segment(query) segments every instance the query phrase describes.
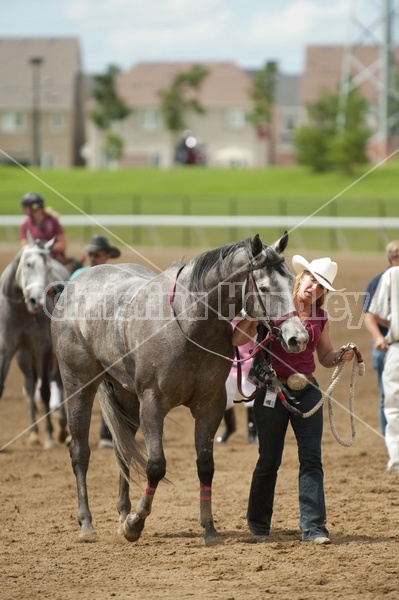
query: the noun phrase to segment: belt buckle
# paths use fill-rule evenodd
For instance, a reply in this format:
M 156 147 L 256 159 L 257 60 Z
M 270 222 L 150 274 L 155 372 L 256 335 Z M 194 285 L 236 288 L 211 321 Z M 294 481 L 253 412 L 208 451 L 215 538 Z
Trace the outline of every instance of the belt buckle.
M 297 373 L 290 375 L 287 379 L 287 383 L 288 387 L 292 389 L 292 390 L 299 391 L 304 389 L 309 383 L 309 381 L 307 377 L 303 374 L 299 373 Z

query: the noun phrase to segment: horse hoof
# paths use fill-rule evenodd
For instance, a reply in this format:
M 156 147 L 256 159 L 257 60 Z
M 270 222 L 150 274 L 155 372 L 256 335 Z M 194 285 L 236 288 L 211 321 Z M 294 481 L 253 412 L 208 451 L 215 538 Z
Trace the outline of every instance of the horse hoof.
M 206 536 L 204 540 L 205 542 L 205 546 L 208 547 L 213 547 L 219 545 L 223 545 L 224 543 L 223 539 L 222 538 L 219 534 L 216 535 Z
M 39 437 L 37 433 L 31 433 L 29 436 L 29 445 L 32 446 L 39 446 L 40 444 L 40 442 Z
M 44 449 L 49 450 L 53 449 L 58 446 L 54 439 L 46 439 L 44 445 Z
M 145 524 L 145 520 L 141 518 L 136 514 L 132 515 L 128 515 L 128 516 L 123 524 L 123 534 L 128 542 L 133 542 L 137 541 L 140 537 Z
M 93 542 L 97 540 L 97 534 L 93 527 L 91 525 L 89 526 L 82 526 L 79 536 L 80 541 L 87 543 L 89 543 Z

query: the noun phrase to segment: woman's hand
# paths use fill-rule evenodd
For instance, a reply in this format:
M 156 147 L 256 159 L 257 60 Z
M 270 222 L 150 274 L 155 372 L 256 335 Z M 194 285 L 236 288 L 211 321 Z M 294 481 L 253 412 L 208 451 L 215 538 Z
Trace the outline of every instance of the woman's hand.
M 342 361 L 347 362 L 351 361 L 354 357 L 355 355 L 354 351 L 352 348 L 348 348 L 344 345 L 345 346 L 341 346 L 340 350 L 336 353 L 336 356 L 334 360 L 334 364 L 338 364 L 337 363 Z

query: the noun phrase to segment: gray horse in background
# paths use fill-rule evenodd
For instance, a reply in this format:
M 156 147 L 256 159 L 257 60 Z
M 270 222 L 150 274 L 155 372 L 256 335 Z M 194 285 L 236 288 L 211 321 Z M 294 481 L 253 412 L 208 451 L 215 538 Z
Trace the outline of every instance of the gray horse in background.
M 56 381 L 62 401 L 63 389 L 57 362 L 53 349 L 50 328 L 50 318 L 54 305 L 54 293 L 51 286 L 53 282 L 66 282 L 69 277 L 68 271 L 59 263 L 50 257 L 50 250 L 55 240 L 45 243 L 34 241 L 28 232 L 28 244 L 21 249 L 4 271 L 0 279 L 0 398 L 2 394 L 12 358 L 16 356 L 17 362 L 24 377 L 23 386 L 28 397 L 31 427 L 30 436 L 30 443 L 39 443 L 35 398 L 36 389 L 38 385 L 45 412 L 45 447 L 49 448 L 54 445 L 52 424 L 49 405 L 50 399 L 50 381 Z M 64 442 L 68 434 L 65 406 L 62 402 L 58 411 L 59 419 L 59 441 Z
M 67 398 L 68 421 L 71 435 L 70 454 L 77 485 L 80 537 L 89 541 L 96 536 L 89 507 L 86 479 L 90 456 L 89 431 L 94 397 L 97 392 L 103 414 L 112 434 L 116 456 L 121 472 L 117 507 L 120 517 L 120 531 L 128 541 L 138 541 L 151 508 L 156 488 L 166 473 L 166 462 L 162 442 L 164 419 L 172 408 L 183 405 L 189 408 L 195 420 L 195 442 L 200 493 L 200 524 L 204 530 L 205 544 L 209 546 L 223 542 L 212 521 L 212 481 L 214 473 L 213 441 L 226 407 L 225 384 L 234 355 L 231 321 L 244 308 L 250 316 L 258 319 L 274 329 L 287 351 L 298 352 L 306 347 L 308 336 L 294 308 L 292 296 L 294 278 L 281 255 L 289 239 L 286 233 L 274 246 L 263 245 L 259 236 L 203 253 L 183 266 L 173 265 L 159 275 L 142 266 L 129 264 L 103 265 L 90 268 L 68 284 L 55 307 L 52 319 L 52 335 Z M 129 497 L 130 465 L 145 469 L 147 481 L 146 488 L 133 514 Z M 147 455 L 147 461 L 134 437 L 139 425 L 143 434 Z

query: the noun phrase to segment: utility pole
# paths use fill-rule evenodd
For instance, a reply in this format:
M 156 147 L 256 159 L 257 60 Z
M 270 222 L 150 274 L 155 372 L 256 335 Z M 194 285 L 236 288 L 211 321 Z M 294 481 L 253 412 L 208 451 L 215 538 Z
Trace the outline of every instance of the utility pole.
M 40 124 L 41 120 L 40 107 L 41 83 L 40 78 L 40 68 L 43 61 L 42 57 L 32 57 L 29 61 L 32 67 L 32 162 L 33 166 L 40 166 L 41 162 L 41 128 Z
M 351 90 L 363 85 L 368 87 L 368 99 L 370 111 L 370 123 L 373 133 L 371 140 L 371 147 L 377 161 L 383 159 L 392 151 L 393 135 L 399 124 L 399 92 L 395 66 L 395 46 L 399 42 L 395 37 L 397 28 L 396 23 L 399 16 L 399 0 L 352 0 L 350 20 L 351 29 L 350 38 L 344 50 L 341 74 L 340 97 L 340 108 L 338 118 L 338 127 L 344 130 L 345 122 L 345 111 L 348 95 Z M 396 63 L 399 59 L 399 54 L 396 53 Z

